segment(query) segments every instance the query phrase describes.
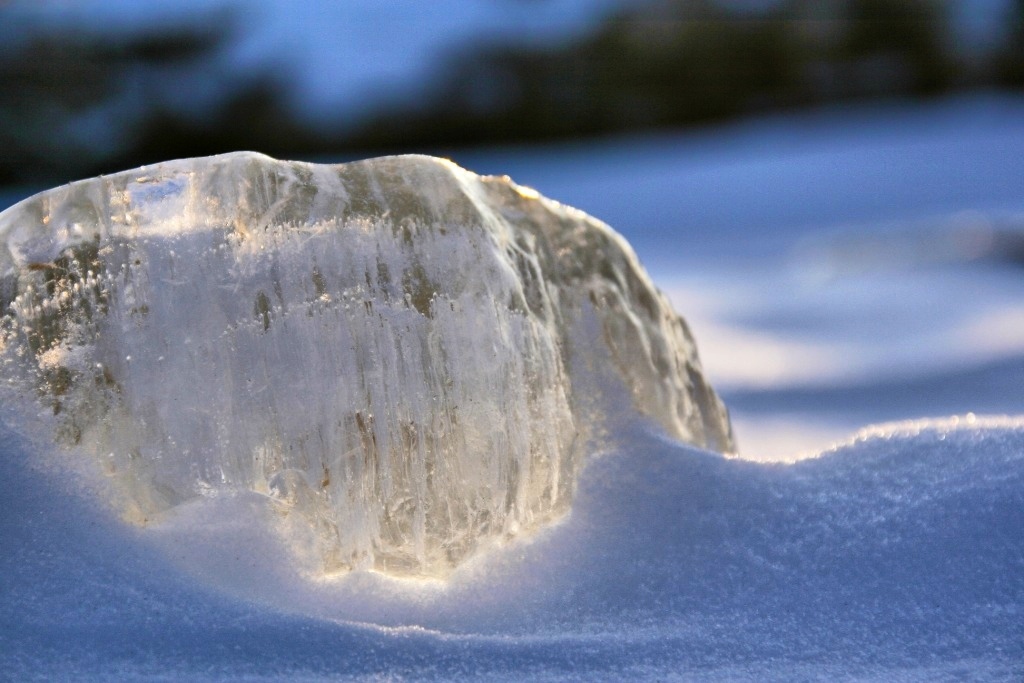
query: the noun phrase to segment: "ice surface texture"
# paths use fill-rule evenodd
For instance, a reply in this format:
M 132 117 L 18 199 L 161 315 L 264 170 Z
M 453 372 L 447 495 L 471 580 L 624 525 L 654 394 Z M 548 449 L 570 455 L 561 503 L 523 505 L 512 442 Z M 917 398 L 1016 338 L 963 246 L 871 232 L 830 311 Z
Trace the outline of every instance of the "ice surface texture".
M 650 282 L 626 242 L 604 224 L 502 178 L 480 177 L 442 160 L 411 155 L 332 166 L 277 161 L 258 154 L 244 153 L 167 163 L 75 183 L 35 196 L 0 214 L 0 341 L 6 385 L 39 399 L 60 441 L 98 458 L 127 517 L 142 522 L 197 496 L 249 489 L 276 498 L 298 555 L 324 571 L 370 566 L 397 573 L 442 575 L 484 541 L 548 521 L 568 509 L 583 449 L 622 408 L 630 405 L 679 439 L 721 451 L 732 448 L 728 416 L 703 377 L 687 326 Z

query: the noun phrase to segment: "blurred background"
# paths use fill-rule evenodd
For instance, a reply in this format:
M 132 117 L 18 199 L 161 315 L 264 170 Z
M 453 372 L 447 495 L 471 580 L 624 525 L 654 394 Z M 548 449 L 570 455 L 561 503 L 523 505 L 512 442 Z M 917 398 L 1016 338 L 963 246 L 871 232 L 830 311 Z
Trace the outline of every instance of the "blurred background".
M 711 124 L 740 117 L 880 100 L 919 100 L 990 89 L 1019 90 L 1024 86 L 1024 3 L 1019 0 L 434 0 L 308 0 L 6 0 L 0 8 L 0 183 L 50 183 L 165 159 L 252 148 L 280 157 L 349 156 L 416 150 L 452 153 L 468 146 L 580 139 Z
M 305 0 L 0 0 L 0 209 L 51 185 L 164 160 L 247 149 L 281 158 L 333 162 L 390 153 L 424 152 L 448 157 L 477 172 L 503 174 L 601 218 L 627 236 L 660 285 L 692 323 L 709 373 L 732 409 L 743 452 L 771 459 L 822 448 L 870 422 L 967 413 L 1024 413 L 1024 288 L 1019 270 L 1024 261 L 1024 0 Z

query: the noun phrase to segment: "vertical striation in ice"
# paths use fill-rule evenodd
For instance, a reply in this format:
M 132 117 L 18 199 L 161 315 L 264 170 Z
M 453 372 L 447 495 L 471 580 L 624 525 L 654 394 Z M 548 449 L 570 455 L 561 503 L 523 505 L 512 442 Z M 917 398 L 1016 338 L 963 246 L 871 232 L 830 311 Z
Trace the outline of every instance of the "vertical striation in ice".
M 442 575 L 484 541 L 538 525 L 567 510 L 584 446 L 621 405 L 631 406 L 680 439 L 721 451 L 732 448 L 728 415 L 704 379 L 687 326 L 650 282 L 625 241 L 604 224 L 502 178 L 477 176 L 443 160 L 417 156 L 391 157 L 333 166 L 277 161 L 259 154 L 239 153 L 167 163 L 75 183 L 37 195 L 0 214 L 0 360 L 7 391 L 35 397 L 61 442 L 98 458 L 128 517 L 142 522 L 195 497 L 249 489 L 275 498 L 298 550 L 323 571 L 366 566 L 401 574 Z

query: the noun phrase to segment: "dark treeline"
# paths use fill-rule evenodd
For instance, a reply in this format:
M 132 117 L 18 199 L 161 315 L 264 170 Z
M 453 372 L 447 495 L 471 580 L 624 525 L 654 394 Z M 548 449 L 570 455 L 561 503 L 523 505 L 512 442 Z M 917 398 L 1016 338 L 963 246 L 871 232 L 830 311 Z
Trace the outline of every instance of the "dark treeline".
M 545 48 L 482 44 L 455 54 L 427 100 L 378 112 L 358 125 L 310 125 L 293 113 L 284 84 L 272 74 L 250 74 L 225 80 L 207 106 L 181 107 L 171 84 L 209 61 L 232 35 L 230 15 L 161 33 L 123 37 L 117 44 L 86 35 L 46 35 L 0 51 L 0 182 L 53 182 L 173 158 L 250 148 L 283 157 L 338 156 L 417 150 L 441 151 L 471 144 L 550 140 L 706 123 L 754 113 L 877 98 L 929 97 L 972 88 L 1021 88 L 1024 84 L 1024 0 L 1016 0 L 999 36 L 983 51 L 969 54 L 959 47 L 944 0 L 786 0 L 765 13 L 731 11 L 711 0 L 656 0 L 612 16 L 591 34 L 570 43 Z

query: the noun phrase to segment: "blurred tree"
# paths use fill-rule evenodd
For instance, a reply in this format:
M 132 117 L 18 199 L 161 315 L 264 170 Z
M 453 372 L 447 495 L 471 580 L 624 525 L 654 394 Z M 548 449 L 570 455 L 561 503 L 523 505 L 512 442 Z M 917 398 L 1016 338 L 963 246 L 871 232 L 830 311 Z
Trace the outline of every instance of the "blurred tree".
M 1000 85 L 1018 88 L 1024 87 L 1024 0 L 1015 0 L 1008 17 L 1007 25 L 1008 29 L 1006 41 L 996 57 L 995 70 L 997 81 Z
M 787 25 L 798 57 L 803 102 L 821 102 L 879 97 L 916 96 L 937 93 L 953 87 L 956 66 L 946 0 L 789 0 L 781 5 L 776 15 Z
M 944 90 L 950 85 L 954 69 L 949 47 L 951 41 L 941 3 L 936 0 L 851 0 L 846 10 L 846 27 L 838 56 L 845 67 L 845 77 L 850 86 L 852 95 L 930 94 Z
M 206 111 L 201 117 L 184 117 L 174 108 L 162 108 L 155 111 L 139 126 L 133 137 L 133 144 L 111 163 L 116 167 L 126 167 L 170 159 L 216 154 L 242 150 L 256 151 L 284 158 L 299 155 L 314 155 L 332 147 L 333 141 L 298 123 L 286 105 L 285 89 L 277 79 L 260 75 L 239 87 L 212 111 Z
M 613 123 L 618 125 L 639 115 L 633 107 L 641 108 L 637 123 L 667 125 L 716 119 L 763 107 L 787 97 L 795 82 L 795 56 L 788 33 L 782 24 L 770 17 L 738 15 L 709 0 L 664 0 L 647 12 L 623 18 L 608 25 L 586 48 L 596 56 L 600 100 L 612 103 L 624 95 Z
M 406 144 L 425 134 L 447 144 L 572 137 L 700 122 L 783 104 L 794 98 L 799 72 L 792 41 L 785 24 L 772 17 L 738 15 L 711 0 L 660 0 L 624 10 L 610 18 L 594 34 L 567 45 L 542 50 L 510 46 L 476 48 L 470 58 L 463 54 L 453 61 L 452 75 L 425 114 L 412 117 L 413 124 L 387 117 L 376 119 L 354 138 L 362 143 L 375 144 L 389 138 L 393 143 Z
M 226 38 L 229 24 L 223 20 L 166 29 L 159 33 L 116 37 L 78 33 L 44 34 L 25 37 L 19 45 L 0 51 L 0 183 L 20 182 L 65 177 L 92 170 L 105 159 L 122 153 L 133 145 L 132 132 L 161 100 L 156 85 L 173 79 L 183 66 L 206 60 Z
M 20 36 L 0 14 L 0 183 L 60 181 L 166 159 L 248 149 L 285 157 L 334 156 L 407 151 L 443 152 L 460 145 L 561 139 L 706 122 L 759 112 L 842 100 L 930 95 L 972 82 L 1024 85 L 1024 0 L 1017 0 L 1005 48 L 987 66 L 987 74 L 966 76 L 955 58 L 947 0 L 647 0 L 626 4 L 589 34 L 562 43 L 471 44 L 452 58 L 447 77 L 422 101 L 399 103 L 368 113 L 361 127 L 314 128 L 297 117 L 288 100 L 288 84 L 272 71 L 218 73 L 218 57 L 233 35 L 237 17 L 229 11 L 194 17 L 186 24 L 132 33 L 42 29 Z
M 785 0 L 758 12 L 713 0 L 652 0 L 628 7 L 604 22 L 594 33 L 568 45 L 543 50 L 511 46 L 475 49 L 471 55 L 460 55 L 440 96 L 419 115 L 377 118 L 353 139 L 366 144 L 411 144 L 427 138 L 450 144 L 567 137 L 705 122 L 748 113 L 840 99 L 933 94 L 951 87 L 955 70 L 943 0 Z

